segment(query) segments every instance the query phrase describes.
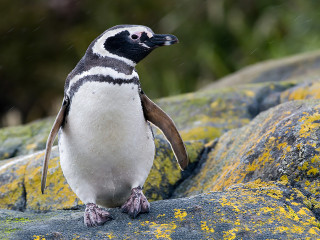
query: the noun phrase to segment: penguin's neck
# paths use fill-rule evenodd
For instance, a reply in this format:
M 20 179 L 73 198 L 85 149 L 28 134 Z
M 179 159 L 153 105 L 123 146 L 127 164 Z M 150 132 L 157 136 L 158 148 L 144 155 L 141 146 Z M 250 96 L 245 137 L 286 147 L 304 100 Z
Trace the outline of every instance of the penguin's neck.
M 79 62 L 73 70 L 68 76 L 66 80 L 65 87 L 65 93 L 69 91 L 70 83 L 72 80 L 82 73 L 91 71 L 89 70 L 97 67 L 108 68 L 116 71 L 116 72 L 130 76 L 136 74 L 135 72 L 134 74 L 135 68 L 135 66 L 131 66 L 120 60 L 107 57 L 102 58 L 94 55 L 90 55 L 86 54 Z
M 84 61 L 84 66 L 85 66 L 89 69 L 93 66 L 99 66 L 109 68 L 111 68 L 120 73 L 123 73 L 127 75 L 131 75 L 133 72 L 135 68 L 135 66 L 131 66 L 124 62 L 120 60 L 108 57 L 97 57 L 97 56 L 92 54 L 92 55 L 87 56 L 83 59 Z

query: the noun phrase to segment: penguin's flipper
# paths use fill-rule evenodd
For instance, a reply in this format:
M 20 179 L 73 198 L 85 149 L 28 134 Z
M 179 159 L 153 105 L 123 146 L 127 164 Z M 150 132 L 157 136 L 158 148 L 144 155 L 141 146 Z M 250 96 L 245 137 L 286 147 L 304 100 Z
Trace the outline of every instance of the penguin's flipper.
M 48 160 L 49 162 L 52 146 L 53 144 L 57 134 L 64 120 L 66 110 L 69 105 L 69 101 L 66 97 L 63 101 L 62 105 L 57 116 L 53 125 L 50 133 L 48 137 L 46 145 L 45 156 L 43 164 L 42 174 L 41 183 L 41 191 L 43 195 L 45 187 L 46 186 L 46 182 L 48 167 Z
M 152 101 L 141 91 L 140 96 L 144 113 L 146 119 L 157 127 L 163 132 L 170 144 L 172 148 L 176 158 L 182 170 L 184 170 L 188 166 L 189 160 L 187 152 L 185 146 L 179 133 L 172 119 L 158 106 Z

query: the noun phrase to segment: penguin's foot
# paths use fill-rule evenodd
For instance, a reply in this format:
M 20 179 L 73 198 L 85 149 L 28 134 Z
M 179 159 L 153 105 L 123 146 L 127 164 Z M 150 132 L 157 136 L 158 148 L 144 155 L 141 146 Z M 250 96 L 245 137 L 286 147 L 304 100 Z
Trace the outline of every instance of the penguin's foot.
M 109 212 L 104 209 L 97 206 L 96 204 L 92 203 L 88 203 L 87 205 L 86 203 L 86 208 L 84 214 L 84 222 L 87 227 L 91 227 L 103 225 L 104 223 L 113 219 Z
M 142 188 L 140 187 L 136 187 L 131 190 L 131 194 L 128 200 L 123 204 L 121 208 L 122 212 L 127 213 L 130 217 L 134 218 L 140 213 L 148 213 L 150 209 L 150 204 L 145 196 L 142 191 Z

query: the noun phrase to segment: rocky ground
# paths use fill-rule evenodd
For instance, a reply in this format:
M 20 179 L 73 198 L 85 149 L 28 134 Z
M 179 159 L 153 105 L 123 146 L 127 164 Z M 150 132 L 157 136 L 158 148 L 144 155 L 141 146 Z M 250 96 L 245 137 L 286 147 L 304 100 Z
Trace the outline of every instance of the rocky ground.
M 43 119 L 23 126 L 0 129 L 0 215 L 0 239 L 180 239 L 186 236 L 191 239 L 320 239 L 320 183 L 319 179 L 320 161 L 320 51 L 289 58 L 266 62 L 249 67 L 223 79 L 197 92 L 157 100 L 157 102 L 175 121 L 185 142 L 192 162 L 186 171 L 181 172 L 170 149 L 160 132 L 155 131 L 157 151 L 154 165 L 144 187 L 144 192 L 151 201 L 151 212 L 132 220 L 118 209 L 110 210 L 115 219 L 104 226 L 90 229 L 83 226 L 83 205 L 70 189 L 65 180 L 60 169 L 58 151 L 54 148 L 50 161 L 46 192 L 42 195 L 40 191 L 40 177 L 46 139 L 54 118 Z

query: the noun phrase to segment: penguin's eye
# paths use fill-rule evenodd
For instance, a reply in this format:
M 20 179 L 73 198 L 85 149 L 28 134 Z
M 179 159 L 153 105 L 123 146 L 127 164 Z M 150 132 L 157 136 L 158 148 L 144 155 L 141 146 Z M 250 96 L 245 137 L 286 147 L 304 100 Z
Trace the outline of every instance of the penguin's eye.
M 131 37 L 131 39 L 136 40 L 140 37 L 136 34 L 132 34 Z

